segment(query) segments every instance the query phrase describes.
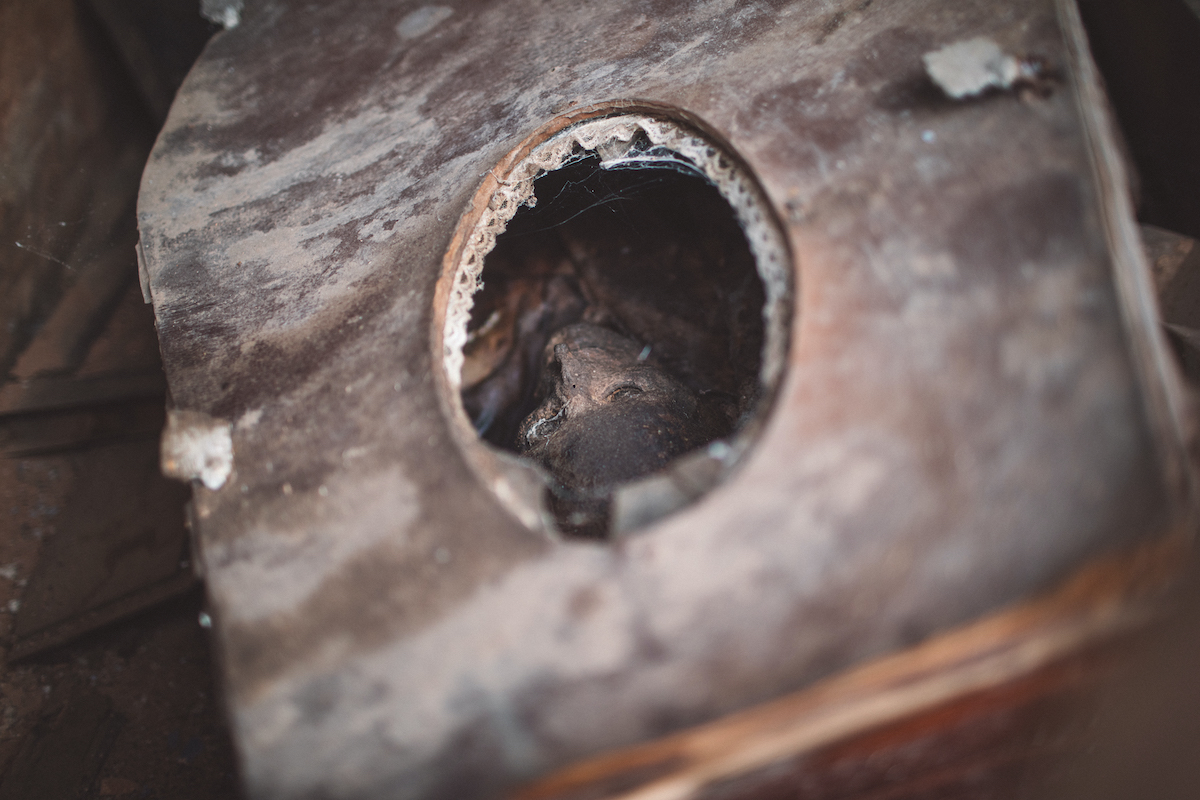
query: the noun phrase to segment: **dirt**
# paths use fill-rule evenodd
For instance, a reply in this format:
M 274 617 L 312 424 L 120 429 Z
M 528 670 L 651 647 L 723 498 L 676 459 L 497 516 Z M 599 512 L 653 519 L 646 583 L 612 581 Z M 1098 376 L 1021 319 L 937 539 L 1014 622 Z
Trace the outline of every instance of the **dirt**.
M 170 798 L 176 800 L 240 797 L 233 752 L 213 678 L 213 661 L 205 631 L 198 622 L 203 600 L 200 591 L 196 591 L 140 615 L 128 618 L 34 659 L 0 668 L 0 797 L 29 795 L 42 788 L 40 783 L 17 788 L 12 783 L 30 761 L 38 741 L 55 743 L 73 732 L 68 728 L 92 724 L 70 712 L 82 699 L 99 697 L 109 702 L 105 725 L 116 732 L 100 746 L 98 773 L 85 777 L 84 797 Z M 44 543 L 56 534 L 56 520 L 71 488 L 69 456 L 0 460 L 0 642 L 0 655 L 5 656 L 15 610 Z M 54 770 L 38 761 L 34 781 L 50 780 Z

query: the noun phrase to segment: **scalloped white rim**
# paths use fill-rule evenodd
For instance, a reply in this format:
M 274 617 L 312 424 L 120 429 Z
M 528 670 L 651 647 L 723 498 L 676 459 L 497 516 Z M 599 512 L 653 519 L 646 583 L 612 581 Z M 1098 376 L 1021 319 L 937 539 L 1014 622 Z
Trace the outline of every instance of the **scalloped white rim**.
M 565 165 L 577 148 L 597 153 L 603 166 L 624 159 L 641 131 L 654 146 L 664 147 L 687 159 L 714 184 L 733 211 L 745 235 L 765 290 L 766 300 L 763 310 L 765 333 L 760 383 L 773 388 L 783 368 L 787 337 L 785 305 L 789 299 L 790 259 L 781 233 L 774 222 L 766 200 L 756 182 L 714 144 L 675 122 L 638 113 L 589 120 L 574 124 L 534 147 L 499 184 L 483 213 L 468 236 L 452 280 L 444 321 L 443 336 L 443 367 L 456 399 L 459 391 L 473 295 L 480 289 L 485 258 L 520 207 L 535 202 L 534 180 Z

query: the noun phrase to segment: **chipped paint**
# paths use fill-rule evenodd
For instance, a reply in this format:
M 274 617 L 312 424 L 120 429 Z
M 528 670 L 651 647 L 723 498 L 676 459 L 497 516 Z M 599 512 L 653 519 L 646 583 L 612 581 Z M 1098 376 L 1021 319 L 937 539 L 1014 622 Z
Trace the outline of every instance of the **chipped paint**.
M 232 425 L 227 421 L 198 412 L 172 409 L 168 413 L 167 422 L 161 442 L 161 464 L 164 475 L 184 481 L 198 480 L 209 490 L 216 491 L 223 486 L 233 469 Z
M 977 37 L 967 40 L 953 43 L 924 55 L 923 60 L 927 72 L 933 81 L 953 99 L 962 99 L 977 95 L 990 88 L 1007 89 L 1022 75 L 1019 59 L 1004 53 L 996 42 L 986 37 Z

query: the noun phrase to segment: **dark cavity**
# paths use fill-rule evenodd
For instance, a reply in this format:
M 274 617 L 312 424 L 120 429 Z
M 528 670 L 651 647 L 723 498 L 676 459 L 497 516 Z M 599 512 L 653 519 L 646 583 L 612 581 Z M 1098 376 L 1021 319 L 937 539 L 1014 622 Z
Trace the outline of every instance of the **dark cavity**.
M 536 206 L 519 210 L 484 263 L 483 287 L 475 296 L 464 354 L 462 402 L 476 430 L 486 442 L 533 459 L 549 473 L 548 501 L 562 533 L 603 538 L 608 534 L 609 507 L 614 488 L 668 468 L 673 459 L 736 432 L 754 411 L 759 400 L 765 294 L 749 246 L 729 204 L 703 175 L 681 160 L 605 170 L 595 154 L 579 151 L 562 167 L 535 181 Z

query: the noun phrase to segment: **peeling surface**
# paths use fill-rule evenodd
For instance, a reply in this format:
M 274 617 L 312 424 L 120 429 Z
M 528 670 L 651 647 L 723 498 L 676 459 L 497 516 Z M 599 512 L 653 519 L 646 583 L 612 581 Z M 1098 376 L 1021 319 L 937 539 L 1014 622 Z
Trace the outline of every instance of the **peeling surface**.
M 238 28 L 216 35 L 183 86 L 145 172 L 138 206 L 142 246 L 172 396 L 179 407 L 231 420 L 237 477 L 195 497 L 198 533 L 237 742 L 254 797 L 483 798 L 598 750 L 652 738 L 783 693 L 1044 590 L 1096 555 L 1166 532 L 1186 511 L 1167 479 L 1153 397 L 1136 368 L 1116 276 L 1134 267 L 1109 251 L 1061 28 L 1050 0 L 1017 0 L 1000 16 L 991 2 L 881 4 L 664 3 L 649 11 L 619 1 L 564 13 L 527 0 L 434 6 L 264 1 L 248 5 Z M 587 120 L 589 108 L 615 109 L 624 98 L 639 112 L 663 107 L 735 153 L 784 227 L 799 291 L 781 388 L 758 442 L 728 481 L 689 508 L 609 548 L 556 541 L 528 529 L 465 461 L 441 391 L 445 295 L 436 296 L 460 219 L 497 163 L 553 120 Z M 986 36 L 1004 53 L 1036 54 L 1065 79 L 1044 93 L 986 92 L 971 102 L 954 101 L 931 80 L 922 57 L 942 44 Z
M 960 99 L 977 95 L 990 88 L 1007 89 L 1022 75 L 1021 65 L 1018 59 L 1004 53 L 996 42 L 986 37 L 978 37 L 954 43 L 925 54 L 923 60 L 927 72 L 932 80 L 951 98 Z
M 231 434 L 232 426 L 228 421 L 192 411 L 169 410 L 161 445 L 161 467 L 166 476 L 185 481 L 199 480 L 209 490 L 216 491 L 222 487 L 233 469 L 233 448 Z
M 221 25 L 227 29 L 235 28 L 240 22 L 243 5 L 243 0 L 201 0 L 200 9 L 201 16 L 213 23 Z

